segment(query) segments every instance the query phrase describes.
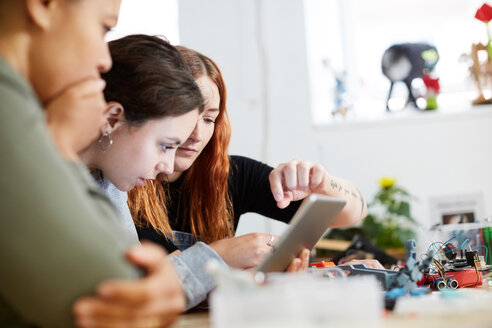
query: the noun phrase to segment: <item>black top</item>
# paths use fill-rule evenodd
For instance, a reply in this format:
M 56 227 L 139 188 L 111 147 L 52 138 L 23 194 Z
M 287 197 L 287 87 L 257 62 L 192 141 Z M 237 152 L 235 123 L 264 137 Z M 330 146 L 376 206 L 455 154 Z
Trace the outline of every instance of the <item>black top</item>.
M 245 213 L 250 212 L 257 213 L 284 222 L 288 223 L 300 205 L 301 201 L 292 202 L 287 208 L 283 209 L 278 208 L 271 192 L 268 177 L 273 168 L 265 164 L 252 159 L 240 156 L 230 156 L 230 171 L 228 179 L 228 191 L 233 206 L 234 218 L 234 228 L 237 228 L 240 216 Z M 184 219 L 180 208 L 184 205 L 179 203 L 182 179 L 181 178 L 169 185 L 168 213 L 170 225 L 173 230 L 191 233 L 189 221 Z M 168 252 L 172 252 L 177 249 L 175 245 L 156 232 L 152 227 L 136 227 L 140 240 L 150 240 L 161 245 L 166 248 Z

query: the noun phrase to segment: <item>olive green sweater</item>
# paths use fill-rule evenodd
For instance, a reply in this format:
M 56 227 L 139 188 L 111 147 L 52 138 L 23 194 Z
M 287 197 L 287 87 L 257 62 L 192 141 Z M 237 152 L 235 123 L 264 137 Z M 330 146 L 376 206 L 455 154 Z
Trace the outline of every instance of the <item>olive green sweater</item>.
M 118 223 L 117 215 L 110 203 L 101 193 L 82 163 L 68 163 L 57 152 L 48 132 L 42 108 L 33 90 L 24 78 L 0 57 L 0 327 L 73 327 L 71 307 L 76 298 L 93 293 L 98 284 L 107 278 L 137 278 L 141 273 L 124 259 L 124 253 L 132 243 Z

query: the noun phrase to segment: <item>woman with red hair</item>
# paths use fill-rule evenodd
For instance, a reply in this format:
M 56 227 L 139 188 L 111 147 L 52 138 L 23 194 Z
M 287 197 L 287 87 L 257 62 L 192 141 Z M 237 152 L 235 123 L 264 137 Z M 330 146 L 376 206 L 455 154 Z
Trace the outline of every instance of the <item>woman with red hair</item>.
M 255 268 L 269 251 L 276 237 L 268 234 L 255 233 L 237 237 L 233 236 L 242 213 L 254 212 L 288 223 L 303 199 L 311 193 L 318 193 L 345 199 L 347 204 L 333 225 L 337 227 L 350 226 L 361 220 L 366 215 L 366 204 L 360 192 L 349 183 L 328 174 L 321 166 L 305 161 L 293 160 L 274 169 L 262 163 L 245 157 L 227 155 L 231 130 L 226 108 L 226 87 L 220 70 L 211 59 L 195 51 L 182 47 L 178 48 L 191 70 L 205 100 L 205 109 L 189 139 L 176 152 L 174 174 L 160 176 L 160 182 L 147 181 L 145 186 L 133 189 L 129 194 L 129 205 L 141 239 L 148 239 L 160 244 L 170 252 L 185 250 L 199 240 L 207 243 L 232 267 L 243 269 Z M 302 262 L 298 258 L 294 267 Z
M 227 155 L 230 138 L 230 126 L 226 109 L 226 89 L 220 70 L 211 59 L 195 51 L 182 47 L 178 47 L 204 98 L 204 110 L 200 115 L 194 130 L 186 142 L 180 145 L 175 156 L 174 174 L 158 176 L 158 182 L 149 179 L 144 186 L 133 188 L 128 195 L 128 204 L 140 239 L 148 239 L 158 243 L 172 253 L 182 253 L 177 256 L 171 256 L 171 260 L 177 272 L 186 297 L 186 308 L 191 308 L 200 303 L 215 286 L 214 281 L 205 273 L 205 263 L 211 259 L 222 261 L 234 268 L 249 269 L 256 267 L 271 249 L 276 237 L 268 234 L 254 233 L 234 238 L 234 231 L 242 213 L 255 212 L 287 223 L 299 207 L 301 200 L 311 193 L 319 193 L 346 199 L 346 206 L 335 222 L 334 226 L 347 226 L 357 222 L 365 216 L 366 210 L 365 202 L 359 192 L 349 183 L 328 174 L 321 166 L 296 160 L 280 165 L 274 169 L 262 163 L 245 157 Z M 76 310 L 76 318 L 98 323 L 112 317 L 133 318 L 140 313 L 145 313 L 147 307 L 135 305 L 131 312 L 113 312 L 114 304 L 132 304 L 116 298 L 106 300 L 100 296 L 90 302 L 79 301 L 76 306 L 84 305 L 85 310 L 82 315 Z M 299 257 L 292 261 L 287 271 L 299 271 L 307 267 L 309 260 L 309 250 L 304 250 Z M 381 268 L 381 264 L 367 261 L 362 262 L 370 267 Z M 140 293 L 143 287 L 134 287 L 132 293 Z M 155 302 L 152 308 L 160 307 Z

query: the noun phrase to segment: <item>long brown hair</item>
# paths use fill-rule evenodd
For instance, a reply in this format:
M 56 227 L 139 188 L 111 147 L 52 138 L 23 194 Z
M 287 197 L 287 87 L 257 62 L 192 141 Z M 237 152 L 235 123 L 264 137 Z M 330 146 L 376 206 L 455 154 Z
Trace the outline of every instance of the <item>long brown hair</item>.
M 216 119 L 214 132 L 209 142 L 193 164 L 184 174 L 181 190 L 179 204 L 184 219 L 188 220 L 193 235 L 208 243 L 228 237 L 233 236 L 233 208 L 228 192 L 228 183 L 229 165 L 228 149 L 231 133 L 231 128 L 226 109 L 226 88 L 221 72 L 216 64 L 209 58 L 200 53 L 182 46 L 176 46 L 189 67 L 195 80 L 204 75 L 208 76 L 217 86 L 220 98 L 219 113 Z M 128 202 L 132 215 L 137 226 L 151 226 L 166 237 L 170 236 L 174 238 L 167 215 L 166 192 L 161 183 L 154 181 L 147 181 L 144 186 L 135 188 L 129 192 Z

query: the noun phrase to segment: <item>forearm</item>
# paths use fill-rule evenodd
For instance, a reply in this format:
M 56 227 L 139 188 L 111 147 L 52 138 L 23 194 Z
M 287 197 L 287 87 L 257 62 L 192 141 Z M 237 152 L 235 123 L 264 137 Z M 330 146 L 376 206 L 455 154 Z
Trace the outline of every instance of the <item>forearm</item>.
M 332 227 L 336 228 L 353 226 L 362 220 L 367 214 L 367 205 L 363 196 L 360 192 L 354 185 L 347 181 L 333 176 L 325 172 L 323 179 L 322 186 L 319 192 L 325 195 L 346 200 L 346 205 L 333 224 Z

